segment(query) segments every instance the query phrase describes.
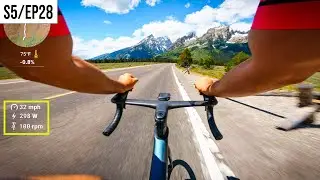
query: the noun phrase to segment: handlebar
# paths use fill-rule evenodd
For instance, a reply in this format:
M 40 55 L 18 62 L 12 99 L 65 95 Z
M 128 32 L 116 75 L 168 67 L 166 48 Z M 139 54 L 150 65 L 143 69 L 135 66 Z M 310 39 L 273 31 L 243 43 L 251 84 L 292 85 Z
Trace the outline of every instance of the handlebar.
M 127 99 L 127 97 L 129 92 L 124 92 L 126 93 L 119 93 L 114 96 L 111 100 L 111 102 L 116 104 L 117 109 L 114 117 L 111 123 L 104 129 L 103 134 L 107 136 L 110 136 L 114 130 L 115 130 L 119 123 L 121 119 L 122 114 L 126 104 L 131 105 L 133 105 L 157 109 L 157 107 L 161 105 L 162 107 L 165 103 L 165 107 L 169 110 L 172 109 L 186 107 L 203 106 L 207 107 L 205 109 L 207 113 L 208 124 L 213 135 L 216 140 L 221 140 L 223 137 L 218 128 L 216 125 L 213 114 L 213 106 L 217 104 L 218 102 L 215 97 L 211 97 L 204 95 L 203 94 L 204 101 L 169 101 L 171 95 L 164 93 L 162 95 L 164 94 L 169 95 L 168 99 L 162 100 L 164 99 L 157 98 L 160 100 L 147 100 Z
M 207 118 L 210 130 L 211 130 L 211 132 L 216 140 L 220 140 L 223 139 L 223 136 L 219 130 L 215 122 L 214 116 L 213 113 L 213 107 L 212 105 L 210 106 L 211 105 L 207 106 L 206 107 L 205 109 L 207 113 Z M 203 95 L 204 97 L 204 101 L 210 101 L 210 97 Z
M 104 129 L 103 134 L 107 136 L 110 136 L 114 130 L 115 130 L 119 123 L 122 116 L 123 110 L 125 107 L 125 102 L 127 98 L 128 92 L 130 91 L 128 91 L 124 93 L 119 93 L 114 96 L 111 100 L 111 102 L 116 103 L 116 112 L 112 122 Z
M 123 110 L 123 106 L 119 104 L 117 104 L 117 107 L 115 115 L 112 122 L 108 125 L 110 126 L 107 126 L 103 132 L 104 135 L 109 136 L 111 135 L 114 130 L 115 130 L 119 123 L 122 116 Z

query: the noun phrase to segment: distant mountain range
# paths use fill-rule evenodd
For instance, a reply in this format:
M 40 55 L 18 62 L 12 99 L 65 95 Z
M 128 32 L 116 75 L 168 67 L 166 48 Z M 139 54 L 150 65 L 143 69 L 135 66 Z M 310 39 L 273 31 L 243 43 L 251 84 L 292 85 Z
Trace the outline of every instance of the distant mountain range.
M 215 59 L 217 61 L 224 62 L 228 61 L 237 53 L 242 51 L 250 55 L 250 51 L 248 45 L 248 32 L 243 32 L 231 30 L 229 26 L 221 26 L 219 27 L 211 28 L 204 34 L 200 37 L 195 37 L 195 33 L 191 33 L 185 36 L 178 39 L 174 42 L 172 47 L 166 52 L 160 55 L 155 56 L 155 58 L 170 59 L 177 59 L 183 50 L 186 48 L 190 49 L 193 60 L 198 61 L 202 59 L 211 58 Z
M 247 32 L 243 32 L 231 30 L 229 26 L 221 26 L 219 27 L 211 28 L 204 34 L 200 37 L 196 36 L 195 32 L 190 32 L 185 36 L 178 38 L 173 44 L 168 37 L 155 37 L 151 35 L 142 40 L 137 44 L 133 46 L 129 47 L 110 53 L 103 54 L 92 59 L 92 60 L 101 59 L 138 59 L 161 58 L 167 58 L 176 59 L 185 48 L 189 48 L 195 60 L 206 57 L 214 57 L 223 61 L 226 60 L 238 52 L 243 51 L 250 54 L 247 42 L 248 42 Z
M 189 42 L 195 40 L 197 38 L 195 32 L 191 32 L 185 36 L 178 38 L 172 45 L 169 49 L 170 50 L 174 50 L 176 48 L 183 46 Z
M 163 53 L 167 51 L 172 45 L 172 44 L 171 40 L 167 37 L 160 37 L 156 38 L 152 35 L 150 35 L 144 39 L 134 46 L 125 48 L 111 53 L 107 53 L 96 57 L 91 60 L 100 59 L 147 59 Z

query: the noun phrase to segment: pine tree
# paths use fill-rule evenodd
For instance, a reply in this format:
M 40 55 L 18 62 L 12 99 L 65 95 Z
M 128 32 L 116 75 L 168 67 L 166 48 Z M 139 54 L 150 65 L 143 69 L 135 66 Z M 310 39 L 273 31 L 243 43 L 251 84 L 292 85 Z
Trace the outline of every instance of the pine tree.
M 192 63 L 192 59 L 190 50 L 187 48 L 180 54 L 178 63 L 183 67 L 190 66 Z
M 250 56 L 242 51 L 238 53 L 231 59 L 231 61 L 226 64 L 225 69 L 226 72 L 230 71 L 231 69 L 243 62 L 247 60 Z

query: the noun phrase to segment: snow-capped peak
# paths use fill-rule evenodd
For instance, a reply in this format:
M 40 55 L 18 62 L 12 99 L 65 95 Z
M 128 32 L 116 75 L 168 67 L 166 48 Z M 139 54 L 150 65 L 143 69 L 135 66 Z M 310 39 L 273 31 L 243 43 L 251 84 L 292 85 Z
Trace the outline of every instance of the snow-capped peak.
M 170 48 L 171 49 L 173 49 L 177 47 L 185 45 L 189 42 L 194 40 L 198 37 L 196 37 L 196 33 L 195 32 L 191 32 L 186 35 L 177 39 Z
M 237 32 L 231 36 L 231 38 L 226 42 L 229 43 L 247 43 L 248 41 L 248 34 L 244 33 L 240 33 Z
M 165 36 L 163 37 L 159 37 L 155 38 L 152 34 L 141 40 L 136 46 L 135 44 L 134 48 L 138 48 L 141 49 L 146 48 L 152 51 L 152 52 L 161 53 L 165 52 L 172 44 L 172 43 L 169 38 Z

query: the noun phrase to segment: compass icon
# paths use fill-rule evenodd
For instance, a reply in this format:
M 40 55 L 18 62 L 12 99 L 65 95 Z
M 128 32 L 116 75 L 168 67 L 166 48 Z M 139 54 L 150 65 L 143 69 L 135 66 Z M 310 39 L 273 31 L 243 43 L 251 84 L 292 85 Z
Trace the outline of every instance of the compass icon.
M 10 41 L 17 45 L 17 46 L 24 47 L 33 47 L 40 44 L 41 43 L 45 40 L 49 33 L 51 24 L 5 24 L 4 27 L 5 32 Z

